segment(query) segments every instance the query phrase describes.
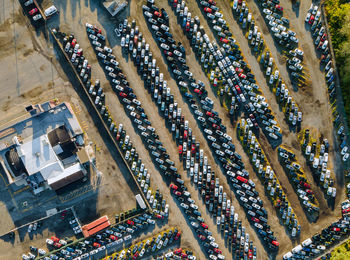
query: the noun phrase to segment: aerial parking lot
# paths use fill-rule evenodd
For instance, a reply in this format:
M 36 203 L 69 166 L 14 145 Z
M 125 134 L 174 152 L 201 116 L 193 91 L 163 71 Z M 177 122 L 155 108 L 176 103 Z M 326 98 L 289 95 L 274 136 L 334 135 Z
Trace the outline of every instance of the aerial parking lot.
M 349 233 L 348 135 L 331 43 L 322 6 L 313 1 L 259 0 L 255 1 L 227 0 L 145 0 L 139 1 L 9 0 L 0 4 L 0 62 L 1 66 L 0 127 L 1 221 L 0 258 L 33 259 L 305 259 L 320 257 L 349 237 Z

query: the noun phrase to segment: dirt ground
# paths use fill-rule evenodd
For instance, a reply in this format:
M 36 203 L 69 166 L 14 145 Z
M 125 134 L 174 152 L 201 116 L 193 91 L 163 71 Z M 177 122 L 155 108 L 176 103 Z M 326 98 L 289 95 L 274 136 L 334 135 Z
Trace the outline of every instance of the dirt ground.
M 78 117 L 89 137 L 97 146 L 97 166 L 103 173 L 102 182 L 97 197 L 95 210 L 97 214 L 112 216 L 120 211 L 129 209 L 135 206 L 134 200 L 128 197 L 131 191 L 124 178 L 120 178 L 122 169 L 116 164 L 96 128 L 84 105 L 73 88 L 56 57 L 54 50 L 43 32 L 34 31 L 28 24 L 28 19 L 23 16 L 17 0 L 11 0 L 0 3 L 0 53 L 0 81 L 0 91 L 7 94 L 0 94 L 0 125 L 8 124 L 24 112 L 24 107 L 31 103 L 35 103 L 54 98 L 72 102 L 80 112 Z M 151 174 L 151 186 L 159 188 L 170 206 L 170 215 L 167 225 L 179 227 L 183 232 L 181 246 L 191 248 L 199 259 L 205 259 L 199 244 L 161 176 L 154 166 L 139 136 L 131 123 L 117 97 L 113 94 L 88 40 L 85 30 L 85 22 L 95 24 L 104 30 L 118 60 L 129 81 L 162 141 L 170 156 L 175 161 L 177 169 L 181 169 L 176 146 L 156 108 L 138 75 L 134 66 L 123 57 L 113 30 L 127 14 L 136 20 L 152 51 L 164 76 L 195 135 L 231 200 L 242 221 L 258 250 L 258 259 L 269 259 L 255 231 L 250 225 L 243 210 L 238 203 L 223 174 L 215 162 L 214 158 L 187 105 L 183 100 L 174 80 L 172 80 L 158 48 L 144 21 L 141 8 L 144 1 L 131 1 L 129 6 L 116 21 L 111 21 L 106 12 L 99 4 L 92 0 L 57 0 L 53 2 L 60 11 L 60 15 L 48 22 L 48 27 L 59 25 L 62 31 L 74 33 L 92 67 L 93 79 L 99 78 L 107 95 L 107 103 L 114 119 L 118 122 L 123 122 L 124 127 L 136 146 L 139 154 Z M 293 149 L 303 166 L 320 203 L 320 217 L 316 223 L 309 222 L 286 175 L 277 160 L 277 155 L 262 134 L 260 141 L 299 219 L 302 228 L 300 240 L 292 242 L 281 225 L 271 204 L 264 193 L 264 189 L 254 172 L 245 153 L 236 138 L 235 130 L 218 100 L 209 88 L 209 83 L 201 69 L 175 17 L 166 0 L 157 0 L 156 4 L 166 9 L 170 17 L 170 29 L 176 41 L 182 41 L 186 49 L 188 64 L 195 77 L 207 85 L 209 97 L 215 101 L 215 110 L 219 112 L 228 132 L 234 139 L 237 151 L 242 157 L 247 169 L 255 183 L 269 215 L 269 224 L 276 235 L 280 244 L 278 259 L 295 244 L 307 238 L 340 216 L 339 206 L 344 197 L 344 189 L 337 184 L 337 198 L 334 211 L 328 207 L 320 189 L 316 185 L 301 153 L 295 133 L 290 132 L 273 94 L 269 90 L 262 72 L 255 58 L 251 55 L 247 41 L 232 14 L 228 0 L 218 2 L 242 51 L 279 122 L 284 132 L 283 143 Z M 280 1 L 299 39 L 301 48 L 305 51 L 305 63 L 308 69 L 312 85 L 308 88 L 291 93 L 303 112 L 303 127 L 311 126 L 318 129 L 332 143 L 333 139 L 330 107 L 328 102 L 323 74 L 320 70 L 309 31 L 304 28 L 304 15 L 310 5 L 310 0 L 301 2 L 299 18 L 293 11 L 289 0 Z M 0 240 L 0 259 L 6 259 L 15 252 L 18 256 L 22 251 L 27 253 L 29 245 L 43 245 L 45 238 L 53 231 L 47 230 L 33 240 L 25 239 L 22 243 L 18 238 L 12 243 Z M 200 208 L 224 255 L 229 255 L 223 239 L 217 231 L 216 226 L 208 213 L 195 188 L 190 182 L 188 176 L 184 176 L 187 185 Z M 255 1 L 248 0 L 248 3 L 270 49 L 274 57 L 280 56 L 279 51 L 274 44 Z M 187 4 L 193 16 L 198 15 L 210 39 L 214 38 L 195 0 L 190 0 Z M 281 74 L 291 87 L 285 64 L 279 58 L 276 61 Z M 4 231 L 12 227 L 11 218 L 5 215 L 1 222 Z M 337 165 L 333 149 L 329 158 Z M 6 212 L 6 207 L 0 204 L 2 212 Z M 44 0 L 42 5 L 48 5 L 50 1 Z

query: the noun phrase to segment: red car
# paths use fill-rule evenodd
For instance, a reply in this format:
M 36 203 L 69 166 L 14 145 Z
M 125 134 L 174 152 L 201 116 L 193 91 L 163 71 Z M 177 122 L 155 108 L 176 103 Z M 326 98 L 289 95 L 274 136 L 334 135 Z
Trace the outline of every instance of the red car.
M 190 29 L 190 22 L 187 22 L 185 27 L 186 31 L 189 31 Z
M 174 194 L 178 196 L 181 196 L 182 193 L 178 191 L 175 191 Z
M 29 11 L 30 16 L 31 15 L 33 15 L 39 11 L 37 10 L 39 9 L 35 8 Z
M 183 152 L 183 148 L 182 145 L 179 145 L 178 149 L 180 156 Z
M 118 94 L 122 97 L 127 97 L 127 94 L 123 92 L 121 92 Z
M 188 133 L 187 130 L 184 130 L 184 136 L 183 136 L 186 140 L 187 138 Z
M 242 73 L 243 71 L 243 69 L 242 68 L 238 68 L 238 66 L 235 70 L 237 71 L 235 72 Z
M 220 249 L 216 248 L 214 248 L 213 251 L 219 254 L 222 254 L 222 251 Z
M 242 92 L 239 86 L 237 85 L 235 85 L 235 87 L 237 91 L 238 94 L 241 94 Z
M 282 12 L 283 11 L 283 7 L 279 5 L 275 5 L 276 10 L 277 10 Z
M 312 190 L 308 189 L 306 189 L 306 192 L 309 194 L 313 194 L 314 192 Z
M 213 117 L 214 115 L 212 112 L 208 111 L 206 113 L 207 116 Z
M 274 240 L 271 242 L 271 243 L 277 247 L 279 246 L 279 242 L 278 242 Z
M 305 182 L 301 181 L 300 180 L 300 184 L 304 186 L 305 188 L 310 189 L 311 187 L 311 185 Z
M 206 13 L 212 13 L 212 9 L 208 7 L 205 7 L 204 10 Z
M 170 188 L 176 190 L 178 189 L 178 186 L 172 183 L 171 185 L 170 183 Z
M 172 52 L 164 50 L 164 54 L 168 56 L 172 56 Z
M 208 225 L 207 224 L 203 222 L 202 224 L 201 222 L 201 226 L 205 229 L 208 229 Z
M 350 212 L 350 206 L 349 208 L 342 210 L 343 215 L 344 214 Z
M 176 255 L 178 255 L 182 253 L 182 248 L 179 248 L 173 251 L 175 252 L 172 252 Z
M 198 89 L 194 89 L 194 92 L 200 95 L 203 93 Z
M 108 237 L 112 240 L 117 240 L 119 238 L 115 237 L 117 236 L 111 235 Z
M 74 38 L 71 43 L 72 47 L 76 47 L 75 46 L 77 42 L 78 41 Z
M 155 11 L 154 14 L 155 16 L 160 17 L 162 16 L 161 13 L 160 13 L 157 11 Z
M 334 227 L 330 230 L 338 232 L 339 230 L 340 232 L 340 228 Z
M 245 74 L 241 73 L 240 73 L 237 75 L 241 78 L 246 79 L 247 77 Z
M 58 238 L 54 236 L 52 236 L 51 239 L 52 241 L 58 243 L 59 242 L 59 238 Z
M 229 44 L 229 40 L 225 38 L 220 38 L 220 41 L 227 44 L 228 42 Z
M 312 24 L 315 18 L 314 15 L 311 15 L 310 19 L 309 20 L 309 24 Z
M 249 259 L 253 258 L 252 250 L 249 249 L 248 256 Z
M 127 224 L 130 225 L 134 225 L 134 222 L 131 220 L 127 220 Z
M 177 240 L 178 240 L 181 235 L 181 234 L 180 230 L 176 235 L 174 239 Z M 181 248 L 180 247 L 180 249 L 181 249 Z
M 220 127 L 218 125 L 214 124 L 213 123 L 212 127 L 218 130 L 220 130 Z
M 102 246 L 98 243 L 96 242 L 95 242 L 93 243 L 93 247 L 98 248 Z
M 157 214 L 154 216 L 158 219 L 163 219 L 163 216 L 159 214 Z
M 257 218 L 253 217 L 251 218 L 254 222 L 259 223 L 261 221 Z
M 238 178 L 236 179 L 242 182 L 246 183 L 249 181 L 241 176 L 237 176 L 236 178 Z
M 59 248 L 63 245 L 61 244 L 56 242 L 52 245 L 56 248 Z
M 193 144 L 192 143 L 191 150 L 191 151 L 193 155 L 196 151 L 195 145 Z

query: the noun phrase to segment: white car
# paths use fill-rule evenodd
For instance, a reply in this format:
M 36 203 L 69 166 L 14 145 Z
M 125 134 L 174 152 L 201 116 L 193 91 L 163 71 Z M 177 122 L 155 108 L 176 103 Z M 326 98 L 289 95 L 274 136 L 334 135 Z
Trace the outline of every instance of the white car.
M 33 3 L 33 0 L 29 0 L 25 2 L 24 5 L 27 6 L 28 6 Z
M 271 15 L 272 13 L 272 11 L 270 10 L 265 8 L 264 10 L 263 8 L 263 13 L 267 15 Z
M 121 33 L 119 29 L 117 28 L 115 28 L 114 31 L 116 33 L 117 37 L 120 37 L 121 35 Z
M 310 19 L 311 15 L 311 13 L 309 13 L 306 15 L 305 22 L 307 22 L 308 23 Z
M 38 15 L 33 16 L 33 20 L 36 21 L 42 18 L 41 14 L 36 14 Z

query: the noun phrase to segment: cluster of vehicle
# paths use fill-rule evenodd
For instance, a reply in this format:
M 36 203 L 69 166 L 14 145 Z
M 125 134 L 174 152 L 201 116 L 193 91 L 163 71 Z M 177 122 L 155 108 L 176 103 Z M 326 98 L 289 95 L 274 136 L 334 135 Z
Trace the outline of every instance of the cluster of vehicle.
M 151 93 L 154 100 L 158 105 L 163 116 L 167 119 L 167 123 L 169 127 L 169 131 L 171 131 L 175 137 L 179 145 L 179 155 L 181 159 L 187 154 L 199 158 L 202 153 L 202 160 L 204 156 L 202 150 L 200 150 L 199 145 L 200 145 L 192 134 L 192 130 L 189 126 L 188 121 L 186 121 L 181 113 L 181 108 L 178 107 L 176 102 L 174 102 L 171 94 L 170 89 L 167 85 L 166 81 L 164 81 L 162 73 L 159 73 L 159 68 L 156 64 L 156 60 L 152 58 L 152 64 L 150 70 L 143 68 L 141 71 L 142 64 L 149 59 L 150 53 L 148 50 L 146 57 L 145 55 L 139 65 L 137 63 L 135 59 L 134 60 L 139 72 L 145 80 L 145 86 Z M 141 42 L 141 48 L 137 54 L 142 53 L 144 48 L 147 48 L 148 44 L 144 42 L 137 28 L 138 28 L 133 21 L 131 25 L 126 22 L 124 23 L 125 27 L 122 33 L 122 38 L 128 39 L 133 42 L 136 36 L 139 42 Z M 126 40 L 124 45 L 122 42 L 123 51 L 129 52 L 131 56 L 134 51 L 127 46 Z M 183 186 L 185 190 L 184 182 L 179 175 L 176 179 L 176 183 Z M 193 215 L 199 217 L 201 214 L 197 209 L 196 211 L 197 215 Z M 152 70 L 158 71 L 152 76 Z M 188 161 L 188 168 L 190 165 L 190 161 Z M 187 215 L 189 218 L 194 216 Z M 198 171 L 197 174 L 196 172 L 198 182 Z M 137 31 L 137 35 L 133 34 Z M 140 44 L 136 44 L 133 46 L 137 46 Z M 215 254 L 211 257 L 214 258 Z M 210 256 L 210 251 L 208 251 Z M 193 164 L 192 171 L 193 171 Z
M 320 186 L 327 197 L 332 198 L 330 197 L 336 198 L 336 188 L 332 186 L 334 186 L 334 180 L 332 175 L 330 169 L 328 169 L 329 154 L 329 147 L 330 145 L 327 139 L 323 139 L 320 145 L 317 145 L 317 139 L 311 138 L 310 133 L 310 129 L 305 129 L 299 136 L 302 142 L 301 143 L 302 152 L 306 158 L 307 164 L 310 168 L 315 178 Z
M 194 260 L 198 259 L 196 257 L 191 250 L 187 250 L 180 248 L 176 248 L 176 249 L 171 251 L 167 253 L 162 256 L 155 258 L 158 260 L 176 259 L 178 260 L 185 259 L 190 259 Z
M 83 52 L 73 35 L 63 37 L 62 42 L 65 51 L 69 56 L 70 60 L 76 69 L 78 75 L 79 75 L 86 87 L 97 108 L 108 125 L 109 129 L 113 136 L 115 136 L 123 156 L 128 164 L 132 173 L 140 184 L 143 193 L 147 194 L 147 198 L 157 218 L 161 219 L 168 216 L 168 207 L 159 191 L 154 194 L 153 195 L 150 186 L 150 175 L 144 165 L 129 137 L 123 129 L 123 125 L 121 123 L 118 128 L 105 105 L 105 94 L 99 80 L 96 80 L 94 85 L 92 85 L 90 80 L 91 76 L 91 67 L 88 63 L 88 60 L 84 57 Z M 118 77 L 123 77 L 124 74 L 121 71 L 111 49 L 105 46 L 105 36 L 101 35 L 102 31 L 96 27 L 89 24 L 86 24 L 87 31 L 92 42 L 95 47 L 98 57 L 103 57 L 102 63 L 107 63 L 115 68 L 108 67 L 112 69 L 118 71 Z M 122 100 L 129 100 L 131 105 L 130 99 L 141 104 L 137 99 L 132 97 L 133 93 L 131 91 L 128 96 L 123 92 L 125 95 Z M 116 80 L 115 74 L 107 70 L 109 77 Z M 122 83 L 129 84 L 124 78 Z
M 294 238 L 300 234 L 300 226 L 296 215 L 284 192 L 282 187 L 263 150 L 258 140 L 243 117 L 237 125 L 237 134 L 253 166 L 253 168 L 264 185 L 267 196 L 272 202 L 284 226 L 286 226 L 292 237 Z M 253 217 L 257 216 L 256 210 L 260 208 L 255 206 L 253 202 L 254 208 L 251 215 Z
M 314 258 L 318 255 L 322 254 L 326 250 L 336 244 L 341 239 L 345 237 L 349 236 L 350 227 L 349 223 L 350 219 L 350 215 L 347 214 L 337 221 L 333 223 L 324 229 L 319 233 L 316 234 L 310 238 L 307 239 L 300 244 L 293 248 L 291 251 L 284 254 L 283 259 L 310 259 L 310 257 Z M 349 203 L 347 202 L 342 203 L 342 205 L 346 205 L 343 203 Z
M 177 172 L 177 170 L 174 165 L 174 162 L 169 159 L 169 156 L 162 158 L 160 158 L 156 156 L 155 160 L 160 163 L 160 167 L 160 168 L 164 170 L 165 175 L 166 176 L 170 177 L 174 177 L 181 183 L 185 182 L 179 177 L 181 177 Z M 185 124 L 187 128 L 188 132 L 192 131 L 188 128 L 188 122 L 183 120 L 185 119 L 181 115 L 181 108 L 177 109 L 177 105 L 175 101 L 174 103 L 173 95 L 170 94 L 170 89 L 169 87 L 169 91 L 165 90 L 163 97 L 167 96 L 167 100 L 166 101 L 164 97 L 163 103 L 165 107 L 165 102 L 167 102 L 167 110 L 174 109 L 175 113 L 175 119 L 178 114 L 178 116 L 179 124 L 181 119 L 182 123 L 183 124 Z M 129 139 L 128 136 L 125 136 L 125 130 L 123 135 L 123 132 L 122 125 L 119 126 L 119 127 L 116 135 L 119 142 L 124 140 L 124 144 L 129 143 Z M 147 130 L 150 131 L 149 135 L 153 134 L 154 134 L 154 136 L 152 135 L 152 139 L 150 138 L 147 140 L 154 140 L 158 145 L 158 147 L 161 147 L 161 144 L 159 140 L 157 135 L 155 133 L 155 129 L 153 128 L 149 125 L 145 125 L 145 127 L 148 127 Z M 125 31 L 126 33 L 127 29 L 133 27 L 132 29 L 137 29 L 134 31 L 138 31 L 138 29 L 134 21 L 131 26 L 129 23 L 128 25 L 127 20 L 124 22 L 122 36 L 123 34 L 122 41 L 124 37 L 125 39 Z M 148 43 L 147 45 L 143 39 L 142 38 L 141 34 L 137 33 L 138 37 L 140 35 L 139 40 L 141 44 L 143 42 L 142 46 L 143 48 L 142 50 L 148 49 L 147 54 L 148 55 L 152 55 L 149 51 L 149 47 L 147 48 Z M 166 168 L 164 169 L 161 166 L 164 166 L 164 160 L 170 169 L 176 169 L 171 171 L 173 172 L 167 174 Z M 156 69 L 159 74 L 159 67 L 156 67 L 156 62 L 154 59 L 150 63 L 154 70 Z M 123 90 L 118 90 L 119 84 L 112 80 L 114 88 L 120 93 L 125 93 L 121 91 Z M 124 84 L 123 88 L 127 88 L 129 89 L 128 93 L 133 93 L 132 88 L 128 85 L 130 84 Z M 149 191 L 146 195 L 147 199 L 150 197 L 150 200 L 154 199 Z M 169 206 L 165 205 L 164 213 L 168 215 L 168 207 Z M 143 167 L 136 164 L 131 166 L 132 170 L 137 167 Z M 162 83 L 166 88 L 166 81 L 161 80 L 163 81 L 159 82 Z M 163 77 L 162 73 L 158 75 L 157 76 L 158 79 Z M 140 111 L 141 106 L 141 102 L 138 102 L 137 107 L 138 105 Z M 197 146 L 195 143 L 195 137 L 194 140 L 194 147 L 198 147 L 199 150 L 199 143 Z M 133 101 L 137 101 L 136 96 L 132 96 L 133 100 Z M 189 140 L 192 140 L 191 135 L 191 134 L 192 133 L 188 133 L 189 137 Z M 126 38 L 128 38 L 132 41 L 134 41 L 134 39 L 129 37 L 126 36 Z M 145 112 L 140 112 L 142 113 L 144 118 L 148 117 L 143 113 Z M 169 115 L 173 115 L 173 111 L 170 111 Z M 152 73 L 149 73 L 148 77 L 151 77 Z M 125 82 L 123 83 L 127 83 L 126 78 L 124 78 Z M 145 135 L 141 133 L 141 136 L 145 137 Z M 139 45 L 134 44 L 135 48 Z M 160 92 L 159 96 L 162 97 L 162 95 Z M 124 99 L 125 99 L 129 96 L 125 96 Z M 156 92 L 151 93 L 154 95 Z M 173 102 L 171 105 L 168 103 Z M 134 62 L 136 63 L 136 61 L 134 58 Z M 128 159 L 128 156 L 126 156 L 126 159 Z M 182 128 L 186 127 L 183 125 Z M 150 142 L 145 141 L 149 144 Z M 162 155 L 163 155 L 167 153 L 163 153 Z M 96 55 L 99 57 L 99 54 Z M 145 78 L 147 75 L 146 73 Z M 135 110 L 132 111 L 136 111 L 136 108 Z M 160 105 L 159 102 L 158 105 Z M 199 211 L 198 214 L 200 214 Z M 142 187 L 142 182 L 141 185 Z
M 78 220 L 79 219 L 74 218 L 70 220 L 69 223 L 71 227 L 72 228 L 75 235 L 82 233 L 81 225 L 80 224 Z
M 334 72 L 332 57 L 329 50 L 329 44 L 328 37 L 325 26 L 322 21 L 321 16 L 321 12 L 318 5 L 311 4 L 305 19 L 305 22 L 312 26 L 310 27 L 316 48 L 321 54 L 320 58 L 320 62 L 324 65 L 325 76 L 327 84 L 329 96 L 331 100 L 335 100 L 336 96 L 336 82 Z M 347 153 L 346 138 L 345 139 L 344 127 L 342 124 L 338 129 L 337 133 L 339 137 L 341 143 L 340 147 L 342 150 L 341 156 L 343 161 L 346 162 L 349 157 L 349 153 Z M 340 117 L 339 115 L 336 115 L 334 122 L 336 126 L 339 125 Z M 344 147 L 346 147 L 346 151 L 343 152 Z
M 339 137 L 340 143 L 341 155 L 343 162 L 346 162 L 349 158 L 349 148 L 347 144 L 346 132 L 343 124 L 340 124 L 340 126 L 336 124 L 336 127 L 338 127 L 337 133 L 338 139 Z M 338 116 L 339 118 L 339 115 Z
M 280 105 L 285 115 L 285 119 L 288 124 L 292 127 L 300 127 L 302 119 L 302 114 L 297 103 L 290 94 L 291 92 L 283 81 L 277 68 L 273 71 L 275 65 L 274 60 L 271 56 L 270 52 L 266 50 L 266 52 L 262 54 L 260 58 L 260 62 L 261 66 L 265 73 L 266 77 L 270 77 L 269 82 L 271 88 L 275 95 L 277 101 Z M 300 66 L 300 58 L 294 57 L 286 62 L 288 63 L 293 62 L 294 66 Z M 298 53 L 299 57 L 302 57 L 303 52 L 299 49 L 294 50 L 289 53 Z
M 143 259 L 147 255 L 152 255 L 157 253 L 155 252 L 162 250 L 173 243 L 180 239 L 181 235 L 181 231 L 176 228 L 172 228 L 165 231 L 149 239 L 145 239 L 145 240 L 134 245 L 117 253 L 115 253 L 108 257 L 103 258 L 107 260 L 126 259 Z M 197 259 L 188 257 L 190 255 L 184 255 L 183 259 Z
M 25 260 L 36 259 L 38 257 L 44 256 L 46 253 L 47 252 L 43 249 L 39 248 L 39 249 L 33 246 L 30 246 L 30 252 L 26 254 L 24 254 L 22 255 L 22 259 Z
M 302 206 L 306 212 L 313 216 L 317 218 L 319 214 L 319 204 L 312 189 L 311 190 L 311 185 L 306 176 L 300 164 L 297 162 L 295 153 L 282 146 L 277 149 L 279 161 L 287 174 L 297 194 Z
M 270 1 L 266 0 L 260 0 L 260 9 L 262 12 L 265 19 L 266 23 L 270 30 L 274 38 L 278 44 L 285 48 L 292 50 L 299 42 L 294 31 L 288 29 L 290 24 L 289 20 L 283 16 L 283 8 L 280 4 L 280 0 L 274 0 Z
M 144 213 L 117 224 L 87 238 L 79 242 L 75 242 L 71 240 L 67 240 L 60 239 L 54 236 L 45 240 L 50 251 L 55 250 L 55 253 L 50 253 L 42 259 L 46 260 L 70 259 L 74 260 L 89 259 L 100 252 L 110 248 L 121 247 L 125 243 L 130 242 L 137 233 L 145 229 L 149 225 L 154 223 L 153 216 L 148 213 Z
M 43 18 L 38 9 L 36 5 L 33 0 L 21 0 L 21 1 L 26 12 L 28 12 L 29 16 L 33 19 L 34 22 L 41 20 Z
M 30 233 L 34 231 L 35 231 L 41 227 L 41 223 L 37 222 L 33 222 L 35 223 L 31 223 L 28 225 L 28 229 L 27 232 Z
M 238 0 L 235 0 L 233 6 L 234 12 L 235 10 L 238 15 L 241 8 L 246 16 L 240 16 L 239 21 L 244 30 L 248 31 L 247 38 L 251 47 L 256 53 L 256 58 L 260 57 L 260 64 L 270 87 L 276 96 L 277 102 L 281 105 L 285 115 L 286 121 L 291 127 L 295 127 L 297 123 L 300 125 L 302 118 L 302 114 L 300 111 L 298 106 L 290 94 L 290 92 L 283 80 L 271 54 L 267 47 L 263 42 L 263 38 L 258 26 L 255 25 L 255 21 L 251 14 L 245 2 L 238 3 Z M 300 65 L 303 53 L 299 48 L 294 50 L 290 50 L 290 53 L 298 53 L 299 58 L 295 57 L 288 58 L 287 62 L 289 65 L 293 77 L 299 77 L 299 74 L 302 70 L 304 66 Z M 296 34 L 288 29 L 288 32 L 283 31 L 282 35 L 287 36 Z M 262 42 L 259 53 L 257 47 L 257 42 Z M 279 28 L 286 30 L 286 27 L 280 24 L 276 30 Z M 248 20 L 244 19 L 241 17 L 247 17 Z M 241 23 L 241 19 L 243 19 L 244 23 Z M 290 45 L 291 49 L 295 48 L 291 45 Z M 267 16 L 274 19 L 271 15 Z M 275 35 L 280 35 L 279 33 L 275 33 Z M 300 119 L 297 121 L 297 116 Z M 274 30 L 275 26 L 271 29 Z M 264 14 L 266 12 L 264 8 Z M 270 12 L 270 10 L 266 9 Z
M 187 65 L 183 66 L 185 63 L 178 64 L 176 60 L 169 60 L 168 53 L 164 52 L 169 65 L 172 69 L 181 70 L 181 67 L 184 67 L 185 73 L 178 75 L 182 77 L 181 79 L 175 78 L 179 85 L 185 85 L 181 83 L 187 83 L 179 80 L 186 80 L 190 85 L 201 86 L 200 93 L 194 91 L 194 95 L 197 95 L 201 101 L 199 105 L 200 107 L 204 108 L 201 113 L 196 105 L 194 113 L 199 117 L 206 117 L 208 123 L 205 121 L 198 120 L 203 128 L 204 126 L 204 132 L 210 145 L 211 146 L 216 149 L 214 154 L 217 155 L 219 160 L 227 170 L 232 170 L 243 169 L 243 165 L 240 160 L 240 156 L 236 153 L 235 154 L 234 146 L 231 142 L 232 138 L 226 134 L 217 129 L 210 127 L 212 123 L 209 119 L 213 118 L 216 119 L 220 119 L 217 113 L 211 109 L 213 102 L 206 95 L 201 93 L 206 93 L 204 86 L 201 82 L 195 83 L 193 76 L 187 76 L 186 71 L 186 66 Z M 209 178 L 206 185 L 201 179 L 207 179 L 206 175 L 207 171 L 206 166 L 208 165 L 204 162 L 204 170 L 202 169 L 203 165 L 203 151 L 200 150 L 199 157 L 198 159 L 198 155 L 194 156 L 194 154 L 190 152 L 192 146 L 189 146 L 186 148 L 187 154 L 181 150 L 186 147 L 182 147 L 183 142 L 180 140 L 180 148 L 179 153 L 183 154 L 184 165 L 189 173 L 189 174 L 196 185 L 198 184 L 200 189 L 202 189 L 202 195 L 205 200 L 209 208 L 209 211 L 216 215 L 218 210 L 221 210 L 220 204 L 218 209 L 217 200 L 218 196 L 222 197 L 222 192 L 220 195 L 217 191 L 213 197 L 215 187 L 209 183 L 215 180 L 215 176 L 212 174 Z M 226 163 L 234 161 L 238 168 L 226 168 L 231 165 Z M 146 17 L 150 10 L 151 7 L 145 6 L 143 7 Z M 192 108 L 194 102 L 191 96 L 190 103 Z M 156 35 L 160 31 L 156 30 L 152 30 Z M 228 157 L 228 155 L 235 155 L 236 158 Z M 226 202 L 226 193 L 224 193 L 224 202 Z M 172 36 L 168 36 L 167 39 L 172 40 Z M 222 160 L 224 155 L 229 158 Z M 197 163 L 195 161 L 195 160 L 199 160 L 199 168 Z M 209 173 L 211 172 L 210 165 L 208 168 Z M 210 110 L 204 109 L 209 106 Z M 219 203 L 221 203 L 222 199 L 223 198 L 219 199 Z M 159 45 L 161 45 L 161 41 L 158 40 Z M 233 176 L 227 175 L 230 179 Z M 253 186 L 255 186 L 253 182 L 250 180 Z M 226 225 L 226 231 L 228 229 L 228 225 Z M 185 92 L 185 97 L 188 92 L 182 91 Z M 158 14 L 157 10 L 153 11 Z M 160 29 L 163 24 L 159 25 Z M 223 146 L 222 150 L 218 149 Z M 161 14 L 160 12 L 159 16 L 162 17 Z M 180 131 L 180 138 L 182 136 Z M 217 179 L 216 183 L 219 185 Z M 199 171 L 199 177 L 197 176 Z M 186 132 L 184 135 L 187 136 Z M 186 96 L 189 97 L 190 94 Z M 224 152 L 224 147 L 226 149 Z M 204 161 L 206 159 L 204 156 Z M 206 188 L 204 192 L 204 187 Z M 226 208 L 226 205 L 223 207 Z M 162 34 L 158 34 L 160 36 Z M 239 160 L 237 161 L 237 157 Z M 185 165 L 186 160 L 186 167 Z
M 141 103 L 137 98 L 127 80 L 113 54 L 112 50 L 106 46 L 104 42 L 100 42 L 103 49 L 99 47 L 94 47 L 98 58 L 105 70 L 107 77 L 110 81 L 112 88 L 117 94 L 124 106 L 125 110 L 135 125 L 148 150 L 162 172 L 167 176 L 174 174 L 177 175 L 177 171 L 173 161 L 171 161 L 156 132 L 144 111 Z M 168 217 L 169 208 L 158 189 L 154 194 L 150 187 L 150 174 L 140 159 L 130 160 L 135 152 L 133 147 L 130 151 L 125 151 L 125 159 L 129 162 L 131 170 L 135 176 L 141 188 L 155 213 L 163 217 Z M 123 125 L 120 123 L 116 135 L 116 139 L 124 151 L 124 146 L 127 146 L 131 143 L 130 138 L 123 129 Z M 100 30 L 89 24 L 86 24 L 88 34 L 94 46 L 94 42 L 92 30 L 96 32 L 100 32 Z
M 170 1 L 170 2 L 174 10 L 179 22 L 183 29 L 185 34 L 189 38 L 192 48 L 200 61 L 206 73 L 212 78 L 212 82 L 217 82 L 222 81 L 218 87 L 225 90 L 220 92 L 227 94 L 227 100 L 231 100 L 230 109 L 230 115 L 234 113 L 236 101 L 244 110 L 249 116 L 249 120 L 257 129 L 260 125 L 270 142 L 278 142 L 282 137 L 281 130 L 272 133 L 267 131 L 262 123 L 262 120 L 271 120 L 278 129 L 280 129 L 268 103 L 267 103 L 255 81 L 254 76 L 244 59 L 239 48 L 228 29 L 226 21 L 222 18 L 217 18 L 214 14 L 223 15 L 219 12 L 213 11 L 207 14 L 213 14 L 212 18 L 208 17 L 209 25 L 212 25 L 214 30 L 214 24 L 221 22 L 227 29 L 220 31 L 215 31 L 219 39 L 220 48 L 215 42 L 211 43 L 209 38 L 201 25 L 198 17 L 192 18 L 188 8 L 184 1 Z M 261 93 L 262 99 L 256 98 Z M 208 68 L 209 61 L 213 64 Z M 201 5 L 204 11 L 205 6 Z M 201 1 L 202 4 L 207 1 Z M 212 1 L 213 5 L 216 2 Z M 213 9 L 218 10 L 218 8 Z

